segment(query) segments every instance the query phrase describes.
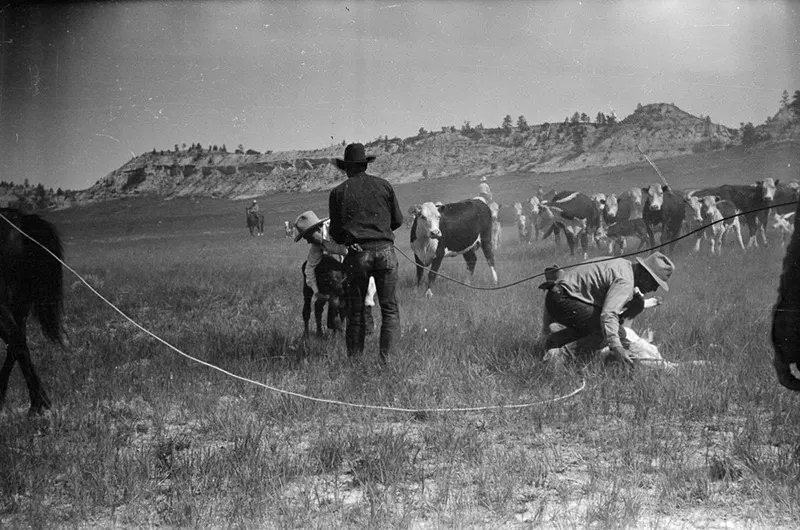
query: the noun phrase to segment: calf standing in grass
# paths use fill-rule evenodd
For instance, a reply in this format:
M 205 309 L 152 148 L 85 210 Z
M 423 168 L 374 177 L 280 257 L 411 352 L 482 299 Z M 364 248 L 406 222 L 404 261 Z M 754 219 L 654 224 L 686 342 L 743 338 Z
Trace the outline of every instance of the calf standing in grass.
M 797 367 L 800 362 L 800 233 L 794 230 L 783 261 L 783 270 L 780 280 L 778 295 L 778 299 L 773 311 L 771 337 L 775 353 L 773 363 L 780 384 L 789 389 L 800 392 L 800 380 L 792 373 L 790 368 L 793 363 Z M 797 218 L 800 213 L 800 205 L 798 205 L 795 215 L 795 229 Z

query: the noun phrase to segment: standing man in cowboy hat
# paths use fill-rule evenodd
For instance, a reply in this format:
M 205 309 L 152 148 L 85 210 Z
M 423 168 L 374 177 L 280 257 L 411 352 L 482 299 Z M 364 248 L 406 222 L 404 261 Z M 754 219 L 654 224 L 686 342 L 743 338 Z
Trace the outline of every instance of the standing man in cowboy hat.
M 545 329 L 553 323 L 561 324 L 561 329 L 546 337 L 545 363 L 557 366 L 591 355 L 607 345 L 611 351 L 611 358 L 626 365 L 631 365 L 632 361 L 625 346 L 627 342 L 622 321 L 633 318 L 641 312 L 647 304 L 643 298 L 644 294 L 654 292 L 660 287 L 668 291 L 668 281 L 674 270 L 674 264 L 668 257 L 657 251 L 644 259 L 636 258 L 637 264 L 622 258 L 603 261 L 595 259 L 561 272 L 557 278 L 540 286 L 548 291 L 545 298 Z
M 394 230 L 402 226 L 403 216 L 392 185 L 384 179 L 367 174 L 367 167 L 376 157 L 366 156 L 363 144 L 355 143 L 345 147 L 344 159 L 335 159 L 336 166 L 347 173 L 347 180 L 333 189 L 329 195 L 330 235 L 335 242 L 346 245 L 349 251 L 344 261 L 345 271 L 348 278 L 348 321 L 345 335 L 348 355 L 354 357 L 363 353 L 366 333 L 365 325 L 364 304 L 370 276 L 374 277 L 382 317 L 380 337 L 380 356 L 382 361 L 386 361 L 392 350 L 400 329 L 399 307 L 396 292 L 398 277 L 398 263 L 394 250 Z

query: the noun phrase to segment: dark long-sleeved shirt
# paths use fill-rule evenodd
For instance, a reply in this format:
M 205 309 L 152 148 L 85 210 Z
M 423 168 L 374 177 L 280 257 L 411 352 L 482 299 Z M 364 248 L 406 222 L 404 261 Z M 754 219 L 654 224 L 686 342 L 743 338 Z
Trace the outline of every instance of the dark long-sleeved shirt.
M 330 235 L 335 242 L 345 244 L 386 241 L 394 242 L 394 230 L 402 226 L 403 216 L 393 189 L 390 183 L 384 179 L 363 173 L 350 177 L 344 182 L 332 190 L 329 197 Z
M 560 285 L 569 296 L 600 308 L 601 331 L 606 344 L 611 348 L 622 347 L 621 341 L 619 337 L 619 317 L 626 303 L 632 299 L 635 292 L 633 267 L 631 262 L 622 258 L 596 263 L 590 261 L 565 271 L 563 276 L 555 282 Z

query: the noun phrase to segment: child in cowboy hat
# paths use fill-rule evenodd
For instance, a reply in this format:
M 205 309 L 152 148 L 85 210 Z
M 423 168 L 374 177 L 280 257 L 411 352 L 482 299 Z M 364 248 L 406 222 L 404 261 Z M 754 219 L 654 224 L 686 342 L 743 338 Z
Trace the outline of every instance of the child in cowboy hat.
M 306 285 L 313 290 L 315 296 L 321 296 L 318 286 L 315 270 L 322 260 L 323 255 L 329 255 L 341 263 L 348 252 L 347 247 L 331 241 L 329 235 L 329 228 L 330 222 L 329 218 L 319 218 L 315 212 L 309 210 L 299 215 L 294 224 L 296 231 L 295 242 L 305 239 L 310 245 L 306 268 Z M 374 279 L 370 278 L 365 304 L 367 308 L 365 317 L 368 323 L 372 324 L 371 312 L 370 308 L 375 305 L 374 298 L 376 292 Z

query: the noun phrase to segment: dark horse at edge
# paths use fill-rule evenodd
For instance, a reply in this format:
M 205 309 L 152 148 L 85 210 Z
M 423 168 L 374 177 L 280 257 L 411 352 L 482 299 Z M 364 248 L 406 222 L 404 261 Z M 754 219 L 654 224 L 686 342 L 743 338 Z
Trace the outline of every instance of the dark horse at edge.
M 0 337 L 6 345 L 6 356 L 0 372 L 0 409 L 4 404 L 9 378 L 15 363 L 19 363 L 29 392 L 30 400 L 29 414 L 38 414 L 51 407 L 51 402 L 41 383 L 31 358 L 26 335 L 26 320 L 31 313 L 39 323 L 44 336 L 51 341 L 62 345 L 63 278 L 61 260 L 63 256 L 62 244 L 54 226 L 37 215 L 4 208 L 0 210 L 0 300 Z M 35 240 L 28 239 L 20 230 Z M 50 251 L 52 256 L 44 248 Z

